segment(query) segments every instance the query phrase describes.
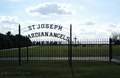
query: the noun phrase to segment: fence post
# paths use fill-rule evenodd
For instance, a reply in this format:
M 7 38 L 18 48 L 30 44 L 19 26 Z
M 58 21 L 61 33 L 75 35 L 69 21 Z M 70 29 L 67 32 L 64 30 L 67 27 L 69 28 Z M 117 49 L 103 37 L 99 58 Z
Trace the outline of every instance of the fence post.
M 21 30 L 20 32 L 21 28 L 20 30 L 20 23 L 19 25 L 19 54 L 18 52 L 19 56 L 18 54 L 19 58 L 19 65 L 21 65 L 21 36 L 20 38 L 21 34 Z
M 72 24 L 70 24 L 70 66 L 72 66 Z
M 109 61 L 111 61 L 112 57 L 112 40 L 113 39 L 109 38 Z
M 26 46 L 27 44 L 27 63 L 28 61 L 28 47 L 29 43 L 27 37 L 26 38 L 27 42 Z
M 70 52 L 69 54 L 70 50 L 69 45 L 70 47 L 69 38 L 68 40 L 68 63 L 70 66 L 70 61 L 69 63 L 70 59 L 69 61 L 69 56 Z

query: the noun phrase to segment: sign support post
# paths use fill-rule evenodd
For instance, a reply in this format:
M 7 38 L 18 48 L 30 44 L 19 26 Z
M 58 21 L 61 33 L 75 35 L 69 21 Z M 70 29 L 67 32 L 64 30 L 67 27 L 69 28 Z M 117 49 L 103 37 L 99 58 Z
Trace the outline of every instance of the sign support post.
M 18 52 L 19 56 L 18 54 L 19 58 L 18 57 L 19 61 L 19 65 L 21 65 L 21 41 L 20 43 L 21 39 L 20 35 L 21 37 L 20 25 L 19 23 L 19 54 Z
M 70 24 L 70 66 L 72 66 L 72 24 Z
M 109 61 L 111 61 L 112 57 L 112 40 L 113 39 L 109 38 Z

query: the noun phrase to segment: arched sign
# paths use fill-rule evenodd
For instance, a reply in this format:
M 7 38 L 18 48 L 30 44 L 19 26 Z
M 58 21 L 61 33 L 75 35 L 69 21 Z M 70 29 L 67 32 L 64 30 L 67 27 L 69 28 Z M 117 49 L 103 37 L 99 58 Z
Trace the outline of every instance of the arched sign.
M 45 36 L 54 37 L 60 38 L 66 40 L 68 40 L 68 57 L 70 67 L 72 64 L 72 24 L 70 24 L 70 30 L 69 28 L 70 32 L 70 36 L 69 37 L 64 35 L 65 34 L 62 34 L 54 32 L 38 32 L 32 33 L 27 35 L 27 37 L 32 38 Z M 62 31 L 62 29 L 63 27 L 58 25 L 48 24 L 37 24 L 39 25 L 35 25 L 29 26 L 27 27 L 29 31 L 37 29 L 56 29 Z M 19 66 L 21 63 L 21 29 L 22 31 L 20 24 L 19 25 Z M 28 46 L 27 48 L 27 61 L 28 59 Z
M 43 37 L 55 37 L 66 40 L 69 41 L 67 40 L 71 38 L 70 37 L 63 34 L 58 33 L 54 32 L 37 32 L 29 34 L 26 36 L 30 38 Z M 36 25 L 28 26 L 28 29 L 29 31 L 37 29 L 54 29 L 62 31 L 62 29 L 63 27 L 59 25 L 49 24 L 40 24 Z

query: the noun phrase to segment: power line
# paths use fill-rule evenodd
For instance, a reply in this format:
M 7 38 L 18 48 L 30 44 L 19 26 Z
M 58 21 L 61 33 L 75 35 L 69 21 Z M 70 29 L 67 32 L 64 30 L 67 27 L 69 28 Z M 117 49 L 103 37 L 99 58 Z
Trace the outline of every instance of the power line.
M 69 28 L 63 27 L 64 28 L 68 30 L 71 30 Z
M 21 28 L 21 30 L 28 28 L 29 27 L 23 27 L 25 28 Z

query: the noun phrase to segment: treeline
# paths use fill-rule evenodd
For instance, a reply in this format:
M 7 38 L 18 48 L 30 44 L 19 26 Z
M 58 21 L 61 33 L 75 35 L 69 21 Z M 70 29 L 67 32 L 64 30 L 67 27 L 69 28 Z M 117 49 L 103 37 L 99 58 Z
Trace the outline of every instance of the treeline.
M 110 38 L 111 36 L 113 43 L 114 41 L 114 44 L 120 45 L 120 33 L 116 32 L 112 32 Z
M 9 30 L 6 34 L 4 34 L 0 33 L 0 49 L 4 49 L 13 48 L 18 48 L 19 46 L 19 35 L 18 34 L 14 35 L 13 36 Z M 21 47 L 26 47 L 27 45 L 29 46 L 33 45 L 32 44 L 31 40 L 27 37 L 21 35 Z

